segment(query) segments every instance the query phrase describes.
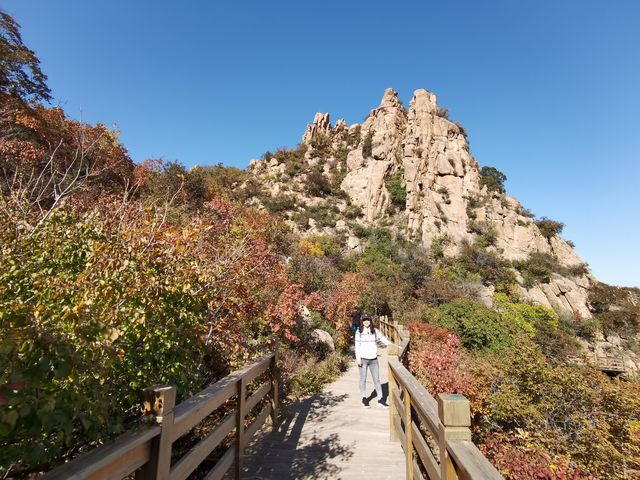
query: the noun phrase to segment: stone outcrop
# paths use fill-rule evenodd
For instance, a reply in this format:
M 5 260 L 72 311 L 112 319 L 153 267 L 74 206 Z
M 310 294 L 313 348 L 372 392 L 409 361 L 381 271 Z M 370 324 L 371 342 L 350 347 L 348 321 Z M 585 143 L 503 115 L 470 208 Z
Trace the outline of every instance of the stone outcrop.
M 390 198 L 384 182 L 397 172 L 402 172 L 406 193 L 406 229 L 412 237 L 420 239 L 428 247 L 434 237 L 446 235 L 451 242 L 451 254 L 464 242 L 472 242 L 478 225 L 487 224 L 497 232 L 496 249 L 505 258 L 511 260 L 525 259 L 533 252 L 549 253 L 557 257 L 562 265 L 571 266 L 583 263 L 571 247 L 559 237 L 545 238 L 517 200 L 511 197 L 494 193 L 481 186 L 479 165 L 470 153 L 464 128 L 446 118 L 444 110 L 438 107 L 436 95 L 423 89 L 415 91 L 407 113 L 393 90 L 387 89 L 378 108 L 371 111 L 360 131 L 360 147 L 349 152 L 347 160 L 347 174 L 341 185 L 352 201 L 364 209 L 368 222 L 385 216 L 390 204 Z M 368 135 L 371 139 L 371 153 L 364 152 L 363 144 Z
M 312 141 L 322 135 L 329 137 L 332 133 L 333 130 L 331 126 L 330 117 L 328 113 L 323 114 L 319 112 L 314 116 L 313 122 L 310 124 L 308 124 L 302 138 L 302 143 L 308 143 Z
M 527 290 L 523 289 L 522 295 L 524 299 L 532 303 L 544 305 L 558 312 L 566 312 L 575 318 L 587 319 L 593 317 L 588 307 L 588 291 L 590 284 L 590 279 L 586 276 L 571 279 L 555 274 L 553 274 L 549 282 L 533 286 Z
M 543 234 L 529 214 L 516 199 L 483 184 L 480 167 L 470 152 L 464 127 L 448 118 L 446 110 L 438 106 L 436 94 L 423 89 L 416 90 L 406 110 L 395 91 L 389 88 L 385 91 L 379 106 L 373 109 L 361 125 L 348 125 L 341 119 L 332 126 L 329 113 L 317 113 L 307 126 L 301 139 L 306 164 L 330 178 L 341 178 L 340 188 L 348 198 L 334 198 L 330 201 L 311 196 L 305 190 L 309 174 L 288 174 L 284 163 L 275 158 L 251 163 L 251 170 L 262 178 L 271 195 L 291 195 L 298 204 L 320 208 L 334 208 L 342 214 L 349 208 L 359 208 L 363 215 L 355 221 L 363 226 L 383 223 L 390 228 L 430 248 L 434 239 L 445 239 L 445 254 L 454 255 L 483 236 L 491 235 L 492 239 L 489 249 L 506 260 L 525 261 L 534 253 L 551 255 L 566 272 L 584 263 L 570 245 L 557 235 Z M 588 273 L 567 276 L 553 275 L 548 282 L 523 290 L 523 297 L 571 316 L 592 317 L 587 305 L 588 289 L 592 279 Z M 348 223 L 337 217 L 332 226 L 323 225 L 311 218 L 305 224 L 308 232 L 314 234 L 346 233 L 348 247 L 356 252 L 362 249 L 362 242 L 353 233 Z M 389 180 L 399 176 L 406 194 L 404 205 L 399 209 L 387 187 Z

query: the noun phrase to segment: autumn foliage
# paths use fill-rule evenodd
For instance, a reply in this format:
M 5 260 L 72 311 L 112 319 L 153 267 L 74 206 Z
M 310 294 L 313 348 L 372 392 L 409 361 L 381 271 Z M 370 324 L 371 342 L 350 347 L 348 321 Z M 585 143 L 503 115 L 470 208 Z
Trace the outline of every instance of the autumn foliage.
M 362 275 L 354 272 L 347 272 L 326 301 L 326 313 L 327 317 L 333 324 L 339 335 L 339 341 L 341 345 L 345 345 L 349 342 L 350 336 L 350 321 L 351 313 L 360 306 L 361 299 L 367 290 L 367 285 Z
M 408 325 L 412 338 L 412 347 L 408 358 L 410 370 L 425 386 L 433 396 L 443 393 L 454 393 L 467 394 L 472 384 L 472 378 L 463 361 L 460 340 L 456 334 L 444 328 L 439 328 L 426 323 L 415 323 Z

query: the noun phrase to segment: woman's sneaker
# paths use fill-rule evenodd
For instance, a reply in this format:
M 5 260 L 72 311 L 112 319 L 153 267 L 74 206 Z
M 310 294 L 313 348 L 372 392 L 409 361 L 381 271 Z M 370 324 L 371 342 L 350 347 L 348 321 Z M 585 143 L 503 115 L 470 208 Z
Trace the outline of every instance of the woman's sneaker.
M 369 401 L 366 397 L 362 397 L 362 400 L 363 408 L 367 409 L 371 408 L 369 402 Z
M 389 408 L 388 404 L 385 401 L 381 400 L 377 402 L 378 407 L 382 408 L 387 409 Z

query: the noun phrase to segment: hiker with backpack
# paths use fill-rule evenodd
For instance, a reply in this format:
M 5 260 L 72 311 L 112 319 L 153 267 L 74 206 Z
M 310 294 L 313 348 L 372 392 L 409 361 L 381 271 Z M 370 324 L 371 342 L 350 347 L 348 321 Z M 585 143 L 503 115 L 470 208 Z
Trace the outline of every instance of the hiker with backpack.
M 372 316 L 365 312 L 361 317 L 361 322 L 359 327 L 355 333 L 355 351 L 356 361 L 359 368 L 360 383 L 359 384 L 363 407 L 370 409 L 369 400 L 366 394 L 366 382 L 367 370 L 370 370 L 376 393 L 378 406 L 382 408 L 388 408 L 383 396 L 379 375 L 379 370 L 377 344 L 378 340 L 386 345 L 393 343 L 387 339 L 373 324 Z

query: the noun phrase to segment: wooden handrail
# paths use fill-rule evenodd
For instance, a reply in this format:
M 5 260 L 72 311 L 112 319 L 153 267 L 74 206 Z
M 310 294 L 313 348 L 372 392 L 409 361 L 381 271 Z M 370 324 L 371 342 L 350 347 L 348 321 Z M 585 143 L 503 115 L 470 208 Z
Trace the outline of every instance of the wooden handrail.
M 166 479 L 173 480 L 185 480 L 215 448 L 235 429 L 235 441 L 225 452 L 208 474 L 206 479 L 221 479 L 234 464 L 236 478 L 240 478 L 243 453 L 248 441 L 271 415 L 274 426 L 278 406 L 276 370 L 277 354 L 270 353 L 226 377 L 174 407 L 176 390 L 174 386 L 157 386 L 145 389 L 145 409 L 153 416 L 155 424 L 133 432 L 126 432 L 110 443 L 97 448 L 55 469 L 44 476 L 43 480 L 79 480 L 83 479 L 100 480 L 120 480 L 134 473 L 136 480 Z M 171 467 L 172 443 L 186 433 L 230 399 L 237 395 L 236 409 L 225 416 L 213 430 L 184 456 Z M 261 385 L 247 399 L 246 386 L 267 371 L 269 379 Z M 270 400 L 257 415 L 249 426 L 245 428 L 245 418 L 265 398 Z
M 395 322 L 390 322 L 387 317 L 379 317 L 379 323 L 382 333 L 395 343 L 396 348 L 389 348 L 389 399 L 390 437 L 392 441 L 399 441 L 405 451 L 407 479 L 462 480 L 483 479 L 498 480 L 503 478 L 471 441 L 471 423 L 469 401 L 462 395 L 452 395 L 440 394 L 436 400 L 403 364 L 410 347 L 410 335 L 403 327 Z

